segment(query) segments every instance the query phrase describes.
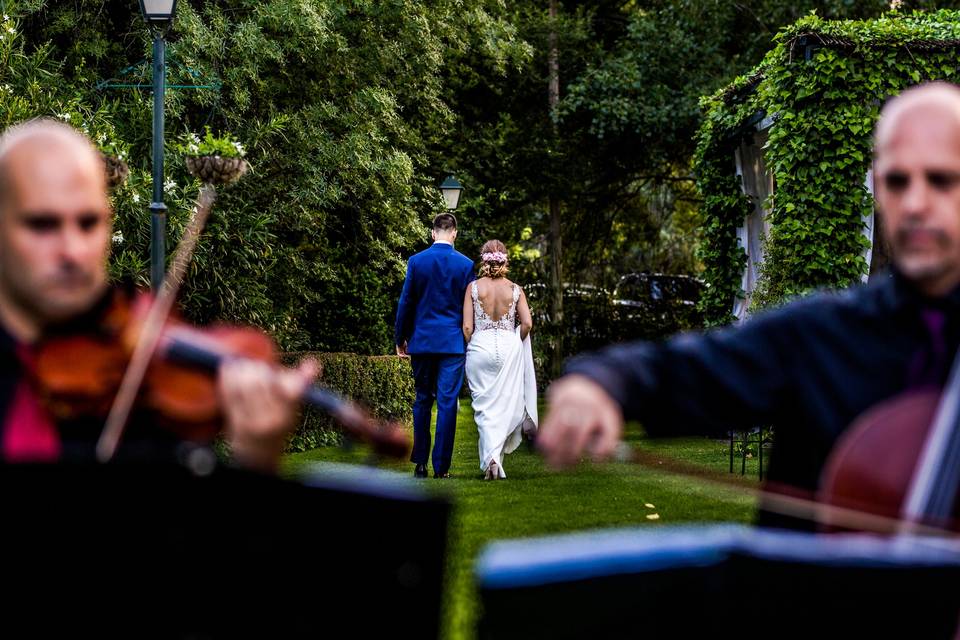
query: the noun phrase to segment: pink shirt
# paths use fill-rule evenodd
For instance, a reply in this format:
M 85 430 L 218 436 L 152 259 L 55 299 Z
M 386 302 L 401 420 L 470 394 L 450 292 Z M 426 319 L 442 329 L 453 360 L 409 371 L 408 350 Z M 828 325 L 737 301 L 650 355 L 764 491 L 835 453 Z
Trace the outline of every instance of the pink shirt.
M 58 432 L 50 415 L 41 405 L 36 392 L 31 384 L 29 375 L 22 375 L 14 391 L 4 423 L 0 448 L 4 460 L 8 462 L 53 462 L 59 459 L 61 454 L 61 442 Z M 25 370 L 29 371 L 33 364 L 32 354 L 28 348 L 22 345 L 17 345 L 17 356 Z

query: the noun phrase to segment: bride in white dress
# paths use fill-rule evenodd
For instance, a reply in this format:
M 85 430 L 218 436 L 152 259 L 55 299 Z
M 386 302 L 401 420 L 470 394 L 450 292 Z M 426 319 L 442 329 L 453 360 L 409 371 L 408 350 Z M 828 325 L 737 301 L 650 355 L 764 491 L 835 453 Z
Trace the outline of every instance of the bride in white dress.
M 531 439 L 537 430 L 536 382 L 529 334 L 532 327 L 531 313 L 522 289 L 505 277 L 508 271 L 506 249 L 499 240 L 491 240 L 483 245 L 478 279 L 468 286 L 464 301 L 463 330 L 467 342 L 465 367 L 479 436 L 480 466 L 486 480 L 506 478 L 503 468 L 503 455 L 517 449 L 525 432 Z

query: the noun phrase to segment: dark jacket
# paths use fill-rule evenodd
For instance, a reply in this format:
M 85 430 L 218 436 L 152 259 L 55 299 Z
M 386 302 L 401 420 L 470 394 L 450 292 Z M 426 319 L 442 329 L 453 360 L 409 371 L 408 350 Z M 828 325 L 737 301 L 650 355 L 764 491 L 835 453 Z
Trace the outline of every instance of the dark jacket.
M 826 458 L 838 437 L 864 410 L 913 386 L 917 360 L 929 357 L 930 333 L 923 319 L 924 308 L 944 311 L 947 358 L 932 376 L 939 385 L 945 381 L 951 358 L 960 343 L 960 289 L 941 299 L 925 299 L 901 276 L 894 274 L 839 293 L 817 294 L 754 317 L 739 325 L 699 334 L 681 335 L 660 345 L 640 342 L 615 346 L 568 362 L 567 372 L 584 374 L 601 384 L 620 404 L 627 419 L 638 419 L 651 436 L 702 434 L 723 437 L 729 430 L 773 424 L 776 436 L 767 479 L 811 491 L 816 489 Z

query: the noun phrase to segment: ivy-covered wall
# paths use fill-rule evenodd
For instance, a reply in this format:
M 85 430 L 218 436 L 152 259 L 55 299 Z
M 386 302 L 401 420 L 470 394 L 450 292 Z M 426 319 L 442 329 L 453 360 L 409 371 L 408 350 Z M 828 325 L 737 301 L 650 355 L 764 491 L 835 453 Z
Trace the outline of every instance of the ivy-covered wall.
M 869 243 L 862 233 L 864 217 L 871 212 L 873 201 L 863 182 L 871 162 L 872 130 L 885 100 L 913 84 L 935 80 L 952 81 L 957 74 L 960 45 L 960 11 L 901 14 L 894 11 L 875 21 L 827 21 L 811 14 L 776 35 L 774 48 L 755 70 L 701 102 L 706 117 L 699 133 L 695 167 L 703 201 L 704 234 L 701 251 L 708 288 L 700 302 L 709 324 L 729 322 L 734 298 L 738 294 L 746 256 L 736 242 L 736 229 L 752 209 L 735 174 L 734 150 L 759 113 L 774 117 L 765 154 L 766 168 L 773 173 L 775 186 L 770 209 L 771 230 L 765 242 L 765 256 L 752 304 L 766 307 L 821 287 L 842 287 L 859 280 L 868 267 L 862 255 Z

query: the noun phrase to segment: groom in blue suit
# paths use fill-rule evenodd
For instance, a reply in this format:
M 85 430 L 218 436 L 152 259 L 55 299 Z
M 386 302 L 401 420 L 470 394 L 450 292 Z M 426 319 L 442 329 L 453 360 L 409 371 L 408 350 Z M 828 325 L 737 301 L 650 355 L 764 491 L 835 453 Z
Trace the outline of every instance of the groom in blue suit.
M 406 276 L 398 307 L 395 330 L 396 354 L 405 357 L 410 355 L 416 393 L 413 411 L 414 439 L 411 461 L 416 465 L 414 473 L 415 477 L 426 477 L 431 440 L 430 426 L 433 403 L 437 402 L 436 440 L 433 448 L 432 461 L 435 478 L 449 478 L 456 425 L 457 401 L 464 377 L 465 343 L 462 330 L 463 318 L 463 304 L 466 288 L 474 278 L 472 261 L 455 250 L 453 246 L 457 233 L 457 222 L 453 214 L 445 213 L 434 218 L 432 234 L 433 246 L 409 258 Z

